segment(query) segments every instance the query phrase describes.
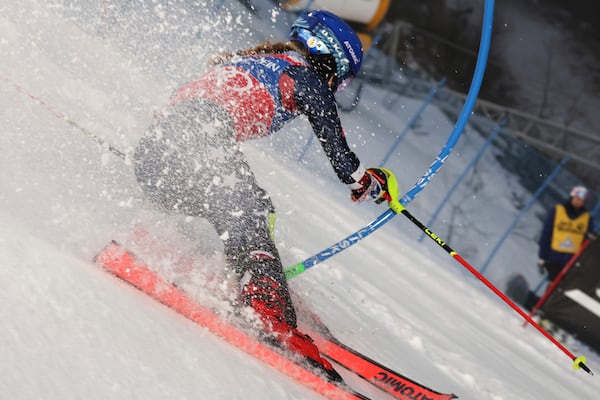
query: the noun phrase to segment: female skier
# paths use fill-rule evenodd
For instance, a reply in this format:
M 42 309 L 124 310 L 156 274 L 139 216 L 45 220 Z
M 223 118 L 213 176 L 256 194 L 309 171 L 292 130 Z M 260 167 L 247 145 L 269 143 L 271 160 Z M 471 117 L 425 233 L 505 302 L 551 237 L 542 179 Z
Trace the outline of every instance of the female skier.
M 359 73 L 363 54 L 360 39 L 343 20 L 329 12 L 317 10 L 303 14 L 293 23 L 288 41 L 284 43 L 264 43 L 252 49 L 240 51 L 234 54 L 222 54 L 212 60 L 213 69 L 174 92 L 166 109 L 153 123 L 137 146 L 134 156 L 136 179 L 153 202 L 165 209 L 207 219 L 222 239 L 227 266 L 236 272 L 240 283 L 240 303 L 253 308 L 262 323 L 266 338 L 302 356 L 313 365 L 325 371 L 331 379 L 341 379 L 330 363 L 322 357 L 311 340 L 297 329 L 296 317 L 278 252 L 269 230 L 269 214 L 273 209 L 269 195 L 259 187 L 238 142 L 276 132 L 287 122 L 300 115 L 305 115 L 339 179 L 349 187 L 352 201 L 361 201 L 370 198 L 378 202 L 391 200 L 388 190 L 389 171 L 377 168 L 365 169 L 347 144 L 338 114 L 334 94 Z

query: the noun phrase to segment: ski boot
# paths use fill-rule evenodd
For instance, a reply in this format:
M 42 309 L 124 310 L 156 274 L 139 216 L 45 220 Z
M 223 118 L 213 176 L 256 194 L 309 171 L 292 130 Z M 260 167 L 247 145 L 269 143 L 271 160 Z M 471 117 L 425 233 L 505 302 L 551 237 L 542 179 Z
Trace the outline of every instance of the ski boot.
M 328 380 L 335 382 L 343 382 L 342 378 L 329 361 L 321 357 L 318 349 L 309 336 L 299 331 L 294 325 L 290 325 L 286 320 L 286 310 L 288 306 L 286 299 L 288 299 L 281 285 L 271 278 L 266 276 L 258 277 L 250 276 L 246 281 L 242 280 L 242 296 L 243 304 L 251 307 L 258 316 L 265 332 L 268 336 L 267 340 L 301 357 L 312 366 L 323 372 Z

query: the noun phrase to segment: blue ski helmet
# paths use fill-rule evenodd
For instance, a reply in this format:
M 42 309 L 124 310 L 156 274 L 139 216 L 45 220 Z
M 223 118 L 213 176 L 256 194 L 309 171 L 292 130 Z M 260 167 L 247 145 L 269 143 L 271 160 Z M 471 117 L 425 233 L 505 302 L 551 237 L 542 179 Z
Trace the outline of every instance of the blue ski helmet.
M 289 39 L 303 43 L 309 53 L 314 55 L 331 54 L 335 62 L 338 85 L 345 81 L 357 76 L 361 66 L 363 55 L 362 43 L 352 28 L 343 20 L 330 12 L 322 10 L 315 10 L 302 14 L 292 25 Z

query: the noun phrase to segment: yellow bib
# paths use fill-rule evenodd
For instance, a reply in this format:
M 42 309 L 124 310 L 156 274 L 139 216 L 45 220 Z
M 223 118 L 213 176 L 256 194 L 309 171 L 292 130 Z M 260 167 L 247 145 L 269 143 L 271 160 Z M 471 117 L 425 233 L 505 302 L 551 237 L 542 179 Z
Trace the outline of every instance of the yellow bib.
M 590 215 L 587 211 L 575 219 L 569 218 L 563 205 L 559 204 L 556 208 L 551 246 L 553 250 L 564 253 L 575 254 L 580 247 L 583 241 L 588 228 Z

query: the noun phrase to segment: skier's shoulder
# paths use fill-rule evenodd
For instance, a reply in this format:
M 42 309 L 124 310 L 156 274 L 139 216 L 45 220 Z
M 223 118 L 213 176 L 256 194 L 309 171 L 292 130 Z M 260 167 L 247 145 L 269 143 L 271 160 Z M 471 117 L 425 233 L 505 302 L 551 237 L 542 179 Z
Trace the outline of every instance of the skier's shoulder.
M 320 75 L 309 66 L 297 65 L 286 69 L 285 74 L 288 78 L 293 80 L 294 84 L 294 94 L 297 102 L 309 107 L 327 107 L 335 104 L 335 98 L 330 88 Z

